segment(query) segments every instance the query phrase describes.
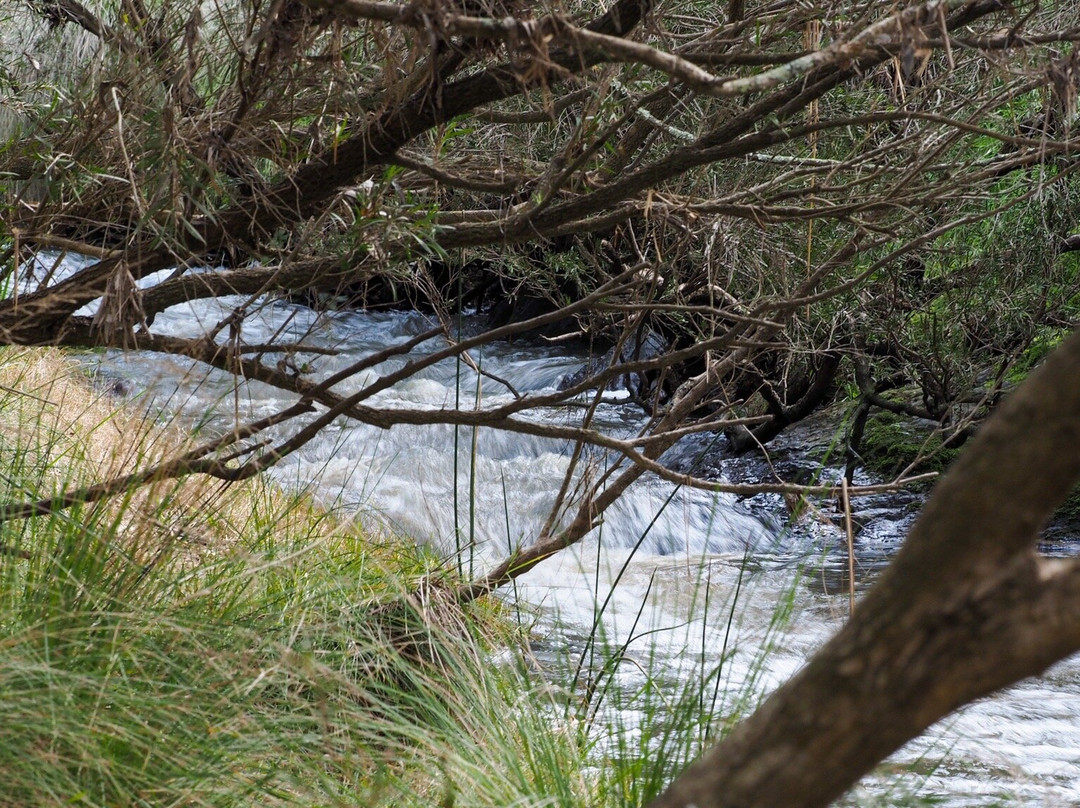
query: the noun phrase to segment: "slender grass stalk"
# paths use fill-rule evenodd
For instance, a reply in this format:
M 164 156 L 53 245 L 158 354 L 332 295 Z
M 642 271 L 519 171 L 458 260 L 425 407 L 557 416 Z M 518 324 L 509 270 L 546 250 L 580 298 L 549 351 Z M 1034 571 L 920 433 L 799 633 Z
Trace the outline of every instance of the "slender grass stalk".
M 454 424 L 453 455 L 453 506 L 455 551 L 456 567 L 459 576 L 464 576 L 461 541 L 461 522 L 459 510 L 459 445 L 460 425 Z M 460 410 L 460 405 L 463 362 L 460 351 L 455 356 L 454 410 Z M 457 281 L 457 312 L 456 321 L 457 339 L 461 341 L 463 324 L 463 316 L 462 305 L 463 295 L 461 274 L 459 273 Z
M 510 521 L 509 498 L 506 485 L 505 470 L 501 470 L 501 477 L 503 512 L 505 523 L 508 556 L 513 554 L 515 546 L 511 531 Z M 517 626 L 520 632 L 523 626 L 521 607 L 521 600 L 518 589 L 517 579 L 515 578 L 511 581 L 513 595 L 512 599 Z
M 579 683 L 589 646 L 594 642 L 602 618 L 615 593 L 617 587 L 629 567 L 630 563 L 640 549 L 650 532 L 680 489 L 675 487 L 654 515 L 631 549 L 628 556 L 621 565 L 599 609 L 595 612 L 593 622 L 586 643 L 586 650 L 582 652 L 573 679 L 572 688 L 576 688 Z
M 844 514 L 844 525 L 847 549 L 849 604 L 849 616 L 853 616 L 855 609 L 855 564 L 854 541 L 851 513 L 851 506 L 848 491 L 848 483 L 846 477 L 841 480 L 842 505 Z
M 474 557 L 476 545 L 476 523 L 477 483 L 478 427 L 472 427 L 470 454 L 469 524 L 469 536 L 468 579 L 472 580 L 474 576 Z M 478 354 L 474 407 L 477 411 L 481 408 L 482 388 L 482 367 L 483 355 L 481 350 Z
M 636 631 L 649 600 L 655 581 L 655 572 L 654 570 L 626 639 L 618 649 L 606 659 L 604 666 L 595 676 L 591 676 L 581 700 L 579 711 L 585 718 L 585 726 L 593 724 L 600 709 L 612 678 L 611 674 L 625 658 L 630 646 L 638 637 Z
M 735 589 L 730 601 L 723 642 L 715 674 L 714 684 L 709 707 L 704 741 L 708 742 L 714 723 L 714 718 L 716 714 L 716 706 L 719 698 L 724 664 L 728 657 L 731 638 L 731 632 L 742 587 L 747 564 L 749 560 L 749 549 L 744 554 L 742 562 L 739 566 Z

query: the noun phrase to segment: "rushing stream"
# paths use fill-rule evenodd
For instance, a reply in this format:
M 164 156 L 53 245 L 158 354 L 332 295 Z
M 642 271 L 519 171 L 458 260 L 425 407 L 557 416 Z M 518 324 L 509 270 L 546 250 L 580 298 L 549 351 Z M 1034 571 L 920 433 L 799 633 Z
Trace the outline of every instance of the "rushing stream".
M 535 612 L 539 657 L 575 657 L 596 618 L 598 600 L 614 594 L 598 622 L 605 637 L 617 646 L 634 637 L 614 678 L 617 686 L 630 693 L 647 677 L 693 677 L 716 665 L 724 652 L 724 691 L 756 698 L 789 677 L 843 619 L 848 605 L 840 579 L 840 532 L 819 521 L 789 531 L 781 502 L 762 498 L 745 503 L 644 478 L 606 513 L 602 526 L 579 547 L 545 562 L 518 581 L 516 592 Z M 282 485 L 307 488 L 324 501 L 353 511 L 370 524 L 421 538 L 468 571 L 480 572 L 516 545 L 534 538 L 558 490 L 569 461 L 565 442 L 519 434 L 445 426 L 377 428 L 340 420 L 271 471 Z M 898 779 L 882 772 L 859 788 L 878 802 L 895 805 L 901 792 L 941 798 L 943 805 L 1080 805 L 1080 661 L 1072 658 L 1040 677 L 967 707 L 900 752 L 890 764 L 912 765 L 916 773 Z M 263 417 L 293 402 L 286 394 L 259 384 L 236 385 L 229 376 L 161 355 L 115 353 L 95 358 L 99 373 L 119 388 L 213 431 L 235 417 Z M 326 377 L 363 356 L 421 333 L 432 324 L 416 313 L 332 313 L 319 316 L 301 306 L 274 303 L 244 322 L 244 338 L 254 343 L 290 338 L 338 350 L 337 356 L 307 356 L 314 378 Z M 489 406 L 510 397 L 507 387 L 452 360 L 433 366 L 375 397 L 372 406 L 417 407 Z M 553 388 L 586 359 L 563 349 L 508 342 L 488 346 L 474 356 L 483 369 L 522 392 Z M 195 337 L 225 316 L 231 301 L 174 307 L 155 318 L 154 332 Z M 898 543 L 911 517 L 886 513 L 860 533 L 859 566 L 872 567 Z M 641 411 L 615 399 L 597 412 L 604 427 L 626 436 L 642 425 Z M 408 360 L 402 355 L 345 382 L 340 389 L 357 389 Z M 572 406 L 528 415 L 554 423 L 574 423 L 581 410 Z M 675 451 L 673 459 L 685 464 L 701 440 Z M 791 607 L 790 620 L 777 628 L 778 603 Z M 413 351 L 416 357 L 441 345 L 432 340 Z M 600 468 L 606 459 L 598 453 L 589 460 Z M 622 715 L 623 725 L 647 718 Z

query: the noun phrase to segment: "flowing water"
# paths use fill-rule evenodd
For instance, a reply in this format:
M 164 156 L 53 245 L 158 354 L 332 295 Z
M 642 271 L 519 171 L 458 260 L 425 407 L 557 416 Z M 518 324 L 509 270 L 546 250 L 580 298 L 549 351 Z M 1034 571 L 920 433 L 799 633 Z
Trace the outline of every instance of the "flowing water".
M 816 519 L 796 530 L 786 529 L 782 504 L 764 497 L 744 503 L 643 478 L 606 513 L 601 527 L 577 548 L 548 560 L 519 580 L 513 590 L 528 609 L 540 660 L 577 660 L 595 623 L 609 643 L 626 651 L 611 680 L 623 695 L 637 692 L 649 678 L 671 681 L 705 675 L 722 665 L 718 710 L 743 709 L 790 676 L 842 621 L 846 613 L 839 531 Z M 569 465 L 569 446 L 561 440 L 441 425 L 377 428 L 341 419 L 270 472 L 282 485 L 310 490 L 328 504 L 348 509 L 370 525 L 402 532 L 430 543 L 465 571 L 482 572 L 514 546 L 532 541 L 543 522 Z M 910 790 L 952 806 L 1001 804 L 1080 805 L 1080 661 L 1072 658 L 1038 678 L 967 707 L 897 754 L 854 798 L 894 805 Z M 256 382 L 237 386 L 231 377 L 173 358 L 149 354 L 116 353 L 94 358 L 100 375 L 131 395 L 213 432 L 240 417 L 265 417 L 294 399 Z M 508 384 L 521 393 L 551 389 L 586 359 L 566 350 L 526 343 L 500 343 L 473 354 L 487 377 L 453 360 L 434 365 L 374 397 L 368 404 L 401 408 L 487 407 L 512 399 Z M 273 304 L 245 320 L 244 338 L 254 343 L 287 338 L 338 350 L 337 356 L 302 356 L 314 378 L 324 377 L 368 354 L 423 332 L 432 324 L 419 313 L 315 313 L 299 305 Z M 155 318 L 154 332 L 194 337 L 223 319 L 239 300 L 174 307 Z M 859 561 L 863 578 L 896 545 L 911 518 L 886 511 L 860 534 Z M 603 427 L 627 436 L 644 424 L 642 412 L 614 396 L 596 415 Z M 341 384 L 340 390 L 354 390 L 443 344 L 435 339 Z M 529 414 L 535 422 L 579 423 L 582 407 L 570 406 Z M 652 719 L 649 712 L 633 713 L 632 700 L 623 698 L 622 726 Z M 680 463 L 694 456 L 700 439 L 672 455 Z M 601 470 L 610 459 L 593 451 L 589 467 Z M 898 779 L 887 772 L 900 764 L 915 771 Z

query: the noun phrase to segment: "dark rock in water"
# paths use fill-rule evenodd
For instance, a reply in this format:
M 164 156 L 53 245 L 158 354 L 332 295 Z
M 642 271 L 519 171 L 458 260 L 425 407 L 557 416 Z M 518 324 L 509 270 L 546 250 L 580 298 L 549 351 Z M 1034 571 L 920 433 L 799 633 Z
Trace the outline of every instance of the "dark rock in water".
M 675 471 L 737 484 L 792 483 L 804 485 L 840 484 L 845 468 L 845 405 L 825 409 L 793 425 L 767 444 L 764 452 L 733 453 L 723 435 L 711 432 L 690 436 L 680 441 L 661 458 L 662 463 Z M 851 501 L 853 531 L 862 564 L 877 565 L 898 548 L 925 498 L 925 491 L 900 490 L 855 498 Z M 844 514 L 838 503 L 821 498 L 801 504 L 796 496 L 789 501 L 779 494 L 759 494 L 742 500 L 743 507 L 762 518 L 787 523 L 781 528 L 792 543 L 817 546 L 828 552 L 847 553 L 843 546 Z M 877 484 L 885 480 L 869 472 L 861 471 L 855 474 L 855 485 Z
M 1075 492 L 1072 498 L 1056 513 L 1044 530 L 1039 545 L 1039 551 L 1046 555 L 1075 557 L 1080 554 L 1080 515 L 1071 506 L 1076 496 Z
M 120 399 L 131 398 L 137 391 L 136 385 L 133 380 L 117 374 L 104 372 L 95 369 L 87 371 L 90 382 L 94 388 L 112 397 Z
M 846 406 L 826 408 L 792 425 L 766 445 L 763 452 L 759 451 L 737 454 L 729 450 L 727 439 L 719 433 L 704 433 L 683 438 L 662 457 L 664 464 L 676 471 L 727 480 L 734 483 L 786 482 L 806 485 L 839 481 L 843 469 L 845 432 L 843 422 Z
M 112 380 L 106 388 L 107 392 L 111 395 L 118 398 L 125 398 L 130 396 L 134 391 L 134 387 L 129 380 L 116 378 Z
M 741 484 L 780 482 L 804 484 L 839 484 L 844 474 L 846 437 L 845 404 L 825 409 L 792 426 L 766 445 L 765 452 L 732 453 L 723 434 L 707 433 L 690 436 L 680 441 L 661 458 L 662 463 L 676 472 Z M 853 529 L 859 564 L 868 569 L 879 567 L 899 548 L 933 486 L 925 485 L 857 497 L 851 500 Z M 832 526 L 832 551 L 845 557 L 843 565 L 846 569 L 846 548 L 839 542 L 844 533 L 844 514 L 836 502 L 817 500 L 809 504 L 815 519 L 793 518 L 791 504 L 778 494 L 760 494 L 744 499 L 741 505 L 760 518 L 788 523 L 782 528 L 792 541 L 804 538 L 828 551 L 825 522 Z M 1045 528 L 1039 548 L 1043 554 L 1074 557 L 1080 554 L 1080 486 Z M 890 479 L 871 469 L 856 470 L 855 485 L 875 485 Z M 911 431 L 926 430 L 925 425 L 912 419 Z M 827 567 L 831 553 L 826 552 L 823 562 Z
M 488 325 L 493 329 L 507 324 L 524 322 L 539 316 L 550 313 L 555 308 L 551 300 L 537 295 L 519 294 L 515 295 L 507 295 L 497 300 L 487 309 Z M 556 337 L 579 330 L 579 326 L 573 317 L 565 317 L 556 321 L 524 333 L 518 336 Z
M 667 341 L 649 329 L 635 335 L 624 344 L 616 360 L 615 348 L 611 348 L 601 356 L 590 360 L 578 370 L 566 376 L 558 385 L 559 390 L 568 389 L 611 367 L 637 361 L 652 359 L 663 354 L 667 348 Z M 637 372 L 623 373 L 608 382 L 604 389 L 611 391 L 625 390 L 636 396 L 647 397 L 651 384 L 646 374 Z

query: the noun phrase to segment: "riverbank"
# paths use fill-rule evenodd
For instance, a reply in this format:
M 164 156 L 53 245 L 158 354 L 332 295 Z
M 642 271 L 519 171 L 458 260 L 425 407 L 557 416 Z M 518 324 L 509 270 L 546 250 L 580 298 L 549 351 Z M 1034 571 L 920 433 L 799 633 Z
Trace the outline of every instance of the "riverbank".
M 533 649 L 413 618 L 430 615 L 439 605 L 439 574 L 404 613 L 384 610 L 438 567 L 435 552 L 358 528 L 352 519 L 259 481 L 227 489 L 197 480 L 158 483 L 151 495 L 131 494 L 111 503 L 4 526 L 3 540 L 31 557 L 0 557 L 4 586 L 0 610 L 6 640 L 0 647 L 0 685 L 9 696 L 0 708 L 0 764 L 14 776 L 11 804 L 203 802 L 216 805 L 643 804 L 716 737 L 797 669 L 844 616 L 843 582 L 828 580 L 828 550 L 814 551 L 821 573 L 792 556 L 803 541 L 789 533 L 775 551 L 710 552 L 707 542 L 673 554 L 660 532 L 694 525 L 693 500 L 665 502 L 645 488 L 607 522 L 604 534 L 617 543 L 639 518 L 653 523 L 637 532 L 643 548 L 559 555 L 521 580 L 515 593 Z M 1076 663 L 1068 663 L 1050 677 L 971 707 L 948 728 L 910 748 L 843 804 L 897 805 L 911 787 L 957 807 L 988 798 L 1012 805 L 1073 793 L 1074 734 L 1067 718 L 1075 705 Z M 5 436 L 26 436 L 4 447 L 8 477 L 22 468 L 19 494 L 46 493 L 157 457 L 138 436 L 144 428 L 164 453 L 183 444 L 182 413 L 175 430 L 144 414 L 150 396 L 135 394 L 121 409 L 109 384 L 96 389 L 58 353 L 20 352 L 0 356 L 0 408 Z M 410 468 L 432 472 L 438 448 L 429 431 L 423 465 L 404 462 L 401 443 L 415 437 L 384 435 L 376 445 L 397 459 L 382 468 L 376 458 L 353 450 L 373 444 L 365 434 L 333 436 L 333 445 L 281 477 L 323 494 L 341 479 L 306 486 L 302 471 L 348 466 L 386 482 Z M 484 439 L 476 445 L 504 453 L 507 487 L 499 486 L 516 522 L 524 515 L 513 500 L 524 452 Z M 516 355 L 505 368 L 488 359 L 500 375 L 556 376 L 565 359 Z M 436 508 L 434 489 L 401 480 L 390 489 L 413 511 Z M 792 432 L 791 462 L 835 432 L 825 424 L 813 433 Z M 124 369 L 145 385 L 156 357 L 126 357 Z M 750 527 L 715 504 L 711 530 Z M 410 650 L 387 642 L 403 624 L 422 631 Z M 1036 738 L 1063 750 L 1028 760 Z M 163 524 L 182 515 L 188 517 L 181 535 L 160 530 Z M 1005 725 L 1016 742 L 1003 748 L 993 737 Z M 198 409 L 204 419 L 216 395 L 211 385 Z M 324 501 L 355 503 L 356 494 L 339 494 Z M 99 458 L 78 478 L 84 455 Z M 439 664 L 417 664 L 417 649 Z
M 572 626 L 545 626 L 535 632 L 533 650 L 489 631 L 510 624 L 497 614 L 462 615 L 439 599 L 443 571 L 437 556 L 407 540 L 361 530 L 356 522 L 260 480 L 224 488 L 215 481 L 193 478 L 157 483 L 112 499 L 0 525 L 0 542 L 11 551 L 0 557 L 0 689 L 0 764 L 7 778 L 0 805 L 76 804 L 349 805 L 637 805 L 647 803 L 709 742 L 712 725 L 728 727 L 755 704 L 759 693 L 797 666 L 807 650 L 780 653 L 774 641 L 791 603 L 769 587 L 750 599 L 737 557 L 715 560 L 716 570 L 693 573 L 716 582 L 717 591 L 685 593 L 686 560 L 655 570 L 631 566 L 618 597 L 646 601 L 666 590 L 653 617 L 627 625 L 624 603 L 608 636 L 578 636 Z M 0 418 L 6 503 L 30 501 L 151 464 L 184 446 L 185 436 L 138 397 L 120 403 L 110 385 L 96 387 L 60 352 L 25 350 L 0 352 Z M 645 627 L 676 605 L 694 613 L 701 597 L 708 617 L 656 635 Z M 684 657 L 671 665 L 661 651 L 642 651 L 641 638 L 669 637 L 673 647 L 684 633 Z M 749 639 L 724 626 L 737 613 L 762 612 Z M 527 631 L 533 618 L 514 610 Z M 546 586 L 543 574 L 522 586 Z M 555 573 L 566 584 L 573 571 Z
M 210 479 L 157 482 L 103 502 L 82 505 L 0 525 L 0 691 L 0 767 L 6 774 L 0 805 L 76 804 L 351 805 L 450 804 L 458 793 L 464 804 L 510 804 L 559 789 L 580 798 L 582 750 L 572 735 L 553 732 L 544 707 L 552 702 L 530 686 L 517 666 L 492 665 L 488 630 L 500 620 L 440 607 L 438 560 L 408 540 L 361 531 L 353 522 L 259 480 L 225 488 Z M 3 503 L 29 502 L 150 464 L 183 446 L 183 433 L 128 402 L 122 406 L 56 351 L 11 350 L 0 353 L 0 421 Z

